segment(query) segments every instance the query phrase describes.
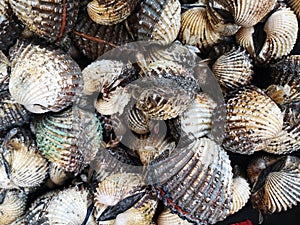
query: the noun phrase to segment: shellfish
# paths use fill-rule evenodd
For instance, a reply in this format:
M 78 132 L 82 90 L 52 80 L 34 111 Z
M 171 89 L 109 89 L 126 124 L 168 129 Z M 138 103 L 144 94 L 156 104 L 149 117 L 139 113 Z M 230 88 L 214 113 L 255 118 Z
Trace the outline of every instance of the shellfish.
M 8 72 L 10 64 L 9 60 L 7 58 L 1 50 L 0 53 L 0 94 L 3 91 L 8 90 L 9 78 L 9 74 Z
M 300 17 L 300 5 L 299 1 L 295 0 L 287 0 L 287 1 L 297 16 L 299 20 Z
M 82 76 L 80 68 L 72 58 L 61 50 L 57 49 L 53 49 L 39 45 L 30 44 L 26 45 L 21 44 L 12 55 L 12 69 L 9 84 L 9 90 L 13 98 L 20 104 L 24 105 L 27 110 L 34 113 L 44 113 L 50 111 L 58 112 L 70 105 L 77 100 L 81 94 L 82 86 Z
M 177 215 L 178 214 L 172 213 L 170 209 L 164 209 L 159 215 L 157 221 L 157 225 L 167 225 L 171 224 L 182 225 L 191 225 L 194 224 L 189 222 L 185 220 L 184 220 Z

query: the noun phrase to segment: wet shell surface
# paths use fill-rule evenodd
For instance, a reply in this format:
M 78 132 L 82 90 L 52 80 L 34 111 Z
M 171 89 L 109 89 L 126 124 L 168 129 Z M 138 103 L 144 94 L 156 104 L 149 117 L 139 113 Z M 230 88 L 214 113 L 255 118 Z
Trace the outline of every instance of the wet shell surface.
M 245 206 L 245 205 L 248 201 L 250 197 L 250 186 L 246 179 L 244 177 L 238 176 L 234 178 L 233 179 L 233 197 L 232 195 L 233 201 L 230 214 L 232 214 L 239 211 L 241 208 Z
M 258 1 L 248 0 L 218 0 L 215 2 L 222 4 L 232 15 L 236 24 L 240 25 L 244 27 L 249 27 L 253 26 L 259 22 L 273 9 L 276 4 L 276 0 L 262 0 Z
M 293 48 L 297 40 L 298 28 L 298 21 L 296 16 L 293 11 L 289 8 L 282 7 L 273 13 L 267 20 L 264 26 L 264 30 L 266 33 L 266 39 L 263 46 L 258 55 L 258 59 L 260 62 L 267 63 L 271 60 L 281 59 L 284 55 L 285 56 L 289 54 Z
M 106 25 L 113 25 L 121 22 L 127 18 L 135 8 L 138 4 L 138 0 L 104 0 L 106 1 L 100 0 L 94 0 L 90 2 L 89 2 L 87 6 L 87 11 L 89 15 L 90 18 L 95 22 L 99 24 Z
M 0 184 L 1 188 L 9 189 L 16 188 L 26 188 L 37 187 L 41 185 L 47 177 L 48 173 L 48 164 L 45 158 L 40 155 L 35 145 L 30 145 L 22 139 L 18 138 L 13 138 L 4 145 L 7 147 L 2 147 L 2 153 L 0 165 Z
M 174 150 L 169 157 L 164 160 L 159 161 L 159 159 L 155 160 L 150 166 L 148 172 L 148 177 L 154 189 L 158 193 L 159 198 L 163 200 L 165 205 L 181 217 L 197 224 L 213 224 L 226 218 L 229 214 L 232 202 L 232 170 L 229 158 L 226 152 L 214 142 L 207 138 L 201 138 L 199 139 L 189 140 L 187 144 L 182 143 L 182 147 Z
M 181 40 L 183 44 L 189 44 L 187 45 L 197 46 L 200 50 L 201 54 L 202 53 L 208 52 L 211 47 L 221 41 L 221 36 L 219 32 L 215 31 L 213 27 L 209 21 L 206 9 L 202 8 L 194 8 L 188 10 L 182 14 L 181 22 L 181 26 L 179 34 L 179 40 Z
M 56 112 L 65 108 L 77 100 L 81 94 L 82 86 L 82 76 L 80 68 L 74 60 L 68 55 L 59 50 L 55 50 L 37 45 L 30 44 L 21 48 L 14 53 L 12 61 L 12 70 L 9 85 L 9 90 L 13 98 L 19 103 L 25 106 L 26 109 L 34 113 L 42 113 L 50 111 Z
M 232 97 L 229 98 L 226 105 L 227 109 L 226 124 L 226 132 L 223 144 L 224 148 L 231 151 L 246 154 L 251 154 L 256 151 L 265 149 L 269 142 L 281 132 L 283 124 L 283 116 L 280 109 L 273 100 L 263 93 L 260 89 L 253 88 L 243 88 L 235 92 Z
M 76 107 L 74 107 L 57 113 L 49 114 L 42 117 L 40 120 L 36 121 L 35 128 L 37 144 L 42 154 L 53 163 L 56 163 L 66 171 L 71 172 L 80 172 L 95 156 L 100 148 L 102 137 L 102 130 L 101 125 L 94 113 L 86 111 Z
M 181 6 L 179 0 L 146 0 L 141 3 L 141 8 L 138 14 L 137 18 L 138 22 L 137 29 L 137 34 L 138 40 L 151 40 L 156 41 L 163 44 L 169 44 L 173 42 L 176 38 L 180 29 L 181 11 Z
M 252 75 L 253 73 L 251 60 L 246 51 L 241 49 L 242 48 L 236 49 L 234 48 L 217 59 L 215 63 L 213 64 L 212 69 L 213 72 L 219 82 L 221 86 L 228 90 L 232 90 L 247 85 L 249 85 L 252 79 Z
M 30 116 L 30 112 L 27 111 L 23 106 L 18 103 L 13 99 L 8 91 L 6 91 L 0 93 L 0 100 L 1 98 L 0 105 L 0 131 L 8 130 L 9 129 L 15 126 L 20 126 L 24 124 L 29 120 Z
M 300 200 L 300 191 L 299 184 L 300 174 L 299 176 L 300 161 L 298 157 L 292 156 L 284 156 L 271 159 L 266 158 L 268 157 L 255 159 L 259 161 L 258 165 L 260 165 L 259 170 L 257 168 L 258 173 L 250 173 L 256 169 L 250 168 L 256 164 L 252 162 L 248 167 L 248 173 L 255 182 L 253 184 L 252 191 L 251 200 L 253 207 L 261 211 L 261 212 L 270 214 L 276 212 L 286 211 L 287 209 L 291 208 L 296 205 Z
M 167 225 L 171 224 L 182 225 L 192 225 L 193 223 L 188 222 L 188 221 L 181 218 L 176 214 L 171 212 L 171 210 L 170 209 L 166 209 L 160 213 L 157 220 L 157 225 Z
M 23 28 L 23 26 L 18 22 L 16 18 L 13 14 L 11 9 L 8 3 L 9 2 L 5 0 L 0 2 L 0 28 L 1 26 L 0 35 L 0 48 L 1 50 L 5 50 L 14 43 L 20 34 Z
M 71 0 L 59 0 L 54 2 L 51 0 L 41 1 L 43 0 L 33 0 L 29 1 L 25 0 L 8 0 L 14 12 L 21 21 L 32 31 L 38 35 L 52 42 L 59 41 L 67 34 L 71 31 L 77 19 L 79 5 L 77 1 Z
M 19 218 L 25 211 L 26 204 L 27 202 L 27 198 L 26 194 L 22 191 L 18 190 L 7 190 L 1 189 L 0 192 L 1 201 L 0 206 L 0 223 L 4 225 L 7 225 Z

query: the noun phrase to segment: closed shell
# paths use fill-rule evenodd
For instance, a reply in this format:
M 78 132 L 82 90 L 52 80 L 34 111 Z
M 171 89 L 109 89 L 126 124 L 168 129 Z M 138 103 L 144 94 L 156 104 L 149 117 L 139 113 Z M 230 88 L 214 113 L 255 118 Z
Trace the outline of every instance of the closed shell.
M 44 113 L 50 111 L 58 112 L 75 102 L 81 94 L 82 86 L 81 70 L 75 61 L 71 57 L 60 50 L 55 50 L 37 45 L 29 44 L 29 45 L 21 47 L 14 53 L 12 61 L 12 70 L 9 85 L 9 90 L 13 98 L 19 103 L 25 106 L 26 109 L 34 113 Z
M 27 198 L 26 194 L 22 191 L 18 190 L 7 190 L 1 189 L 0 194 L 1 198 L 0 211 L 0 223 L 3 225 L 7 225 L 19 218 L 25 211 L 26 204 L 27 202 Z
M 176 214 L 171 212 L 171 210 L 169 209 L 164 209 L 159 215 L 157 221 L 157 225 L 167 225 L 171 224 L 182 225 L 192 225 L 193 223 L 188 222 L 188 221 L 181 218 Z
M 145 134 L 150 132 L 150 129 L 153 124 L 150 120 L 148 120 L 143 112 L 135 107 L 133 107 L 127 114 L 128 119 L 127 124 L 129 129 L 134 132 L 138 134 Z
M 219 0 L 215 1 L 223 5 L 232 15 L 236 24 L 240 25 L 244 27 L 249 27 L 253 26 L 259 22 L 273 9 L 276 4 L 276 0 L 262 0 L 258 1 L 248 0 Z
M 66 171 L 71 172 L 79 172 L 88 164 L 93 160 L 100 147 L 102 136 L 101 124 L 92 112 L 85 111 L 77 107 L 73 107 L 58 113 L 49 114 L 44 116 L 38 121 L 36 121 L 35 127 L 37 144 L 42 154 L 52 162 L 56 163 Z
M 63 37 L 69 33 L 72 29 L 77 19 L 78 9 L 78 2 L 73 0 L 59 0 L 54 2 L 51 0 L 41 1 L 43 0 L 8 0 L 14 12 L 17 16 L 30 30 L 49 41 L 53 42 L 57 41 L 61 41 Z
M 252 57 L 256 57 L 256 50 L 254 44 L 253 35 L 255 31 L 254 27 L 253 26 L 251 27 L 243 27 L 239 29 L 235 35 L 236 42 L 241 46 L 243 46 L 248 52 Z
M 8 71 L 10 63 L 9 61 L 2 51 L 0 51 L 0 92 L 7 90 L 8 90 L 9 79 L 9 75 Z
M 229 99 L 226 105 L 227 109 L 226 124 L 226 132 L 223 145 L 227 150 L 244 154 L 251 154 L 256 151 L 265 149 L 269 142 L 281 132 L 283 124 L 283 116 L 280 109 L 273 100 L 267 96 L 259 89 L 249 87 L 251 88 L 244 88 L 237 91 Z
M 298 18 L 299 20 L 300 18 L 300 2 L 296 0 L 287 0 L 287 1 L 291 7 L 293 11 L 294 11 Z
M 234 48 L 217 59 L 215 63 L 213 64 L 212 69 L 213 72 L 219 82 L 221 86 L 228 90 L 238 88 L 247 85 L 249 85 L 252 79 L 252 75 L 253 73 L 251 60 L 249 56 L 247 55 L 246 51 L 241 49 L 242 48 L 236 49 Z
M 146 0 L 141 3 L 141 8 L 138 14 L 137 23 L 137 34 L 138 40 L 151 40 L 156 41 L 165 45 L 173 42 L 176 38 L 178 34 L 180 27 L 180 23 L 181 15 L 180 17 L 181 10 L 181 6 L 179 0 Z
M 233 178 L 233 186 L 232 190 L 233 194 L 232 199 L 233 197 L 233 202 L 231 207 L 230 214 L 232 214 L 239 211 L 241 208 L 245 206 L 245 205 L 248 201 L 250 197 L 250 186 L 246 179 L 240 176 L 236 176 L 238 177 Z
M 156 191 L 160 199 L 164 200 L 164 204 L 181 217 L 198 224 L 213 224 L 224 219 L 228 216 L 232 202 L 232 170 L 229 158 L 226 152 L 214 142 L 207 138 L 199 138 L 201 139 L 187 140 L 188 143 L 181 143 L 181 147 L 172 152 L 170 156 L 165 159 L 158 159 L 151 163 L 148 172 L 148 177 L 153 187 Z
M 134 10 L 138 3 L 138 0 L 94 0 L 90 2 L 89 2 L 87 6 L 87 11 L 91 19 L 95 22 L 99 24 L 106 25 L 111 25 L 119 23 L 126 19 L 131 13 Z
M 258 60 L 263 63 L 267 63 L 271 60 L 281 59 L 284 56 L 288 55 L 291 51 L 296 43 L 298 31 L 298 21 L 296 16 L 293 11 L 289 8 L 282 7 L 273 13 L 267 20 L 264 26 L 264 30 L 266 33 L 266 39 L 263 46 L 258 55 Z

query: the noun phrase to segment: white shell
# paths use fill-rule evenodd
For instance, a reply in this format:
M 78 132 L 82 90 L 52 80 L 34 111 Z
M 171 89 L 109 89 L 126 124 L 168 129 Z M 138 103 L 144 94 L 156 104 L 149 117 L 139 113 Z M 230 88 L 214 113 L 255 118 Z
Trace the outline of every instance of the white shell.
M 171 210 L 167 209 L 166 209 L 160 213 L 157 220 L 157 225 L 171 225 L 169 224 L 176 225 L 192 225 L 193 223 L 188 222 L 188 221 L 181 218 L 176 214 L 171 212 Z
M 232 214 L 239 211 L 241 208 L 245 206 L 245 205 L 248 201 L 250 197 L 250 186 L 246 179 L 242 177 L 238 176 L 238 177 L 233 178 L 233 188 L 232 186 L 233 194 L 233 202 L 231 207 L 230 214 Z

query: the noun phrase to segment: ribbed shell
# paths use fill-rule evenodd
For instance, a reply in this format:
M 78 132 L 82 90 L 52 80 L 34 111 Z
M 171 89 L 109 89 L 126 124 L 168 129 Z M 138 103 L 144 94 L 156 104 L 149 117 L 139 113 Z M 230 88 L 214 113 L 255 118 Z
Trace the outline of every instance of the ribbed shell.
M 153 187 L 157 192 L 159 198 L 163 200 L 166 206 L 183 218 L 185 218 L 197 224 L 213 224 L 224 219 L 228 216 L 232 201 L 232 170 L 229 158 L 226 152 L 214 142 L 206 138 L 195 139 L 188 144 L 181 143 L 183 147 L 175 149 L 169 157 L 164 160 L 153 162 L 149 168 L 149 180 Z
M 299 20 L 300 18 L 300 2 L 297 0 L 287 0 L 287 1 L 291 7 L 293 11 L 294 11 L 298 18 Z
M 9 5 L 7 0 L 4 0 L 0 2 L 0 28 L 1 26 L 0 33 L 0 48 L 1 50 L 5 50 L 16 41 L 23 28 L 23 26 L 18 22 Z
M 236 34 L 235 35 L 236 42 L 241 46 L 243 46 L 249 53 L 252 57 L 256 57 L 254 42 L 253 38 L 252 36 L 255 31 L 254 27 L 253 26 L 251 27 L 244 27 L 240 28 Z
M 219 32 L 215 31 L 213 27 L 209 21 L 206 9 L 202 8 L 193 8 L 188 10 L 182 14 L 181 25 L 179 36 L 179 40 L 181 40 L 183 44 L 186 44 L 196 46 L 199 48 L 201 53 L 207 53 L 212 46 L 220 41 L 221 41 L 221 36 Z
M 7 90 L 8 90 L 9 80 L 9 76 L 8 71 L 10 63 L 9 61 L 2 51 L 0 51 L 0 92 Z
M 145 184 L 141 174 L 131 173 L 117 173 L 109 176 L 99 183 L 96 189 L 94 196 L 95 206 L 97 211 L 97 204 L 104 204 L 109 206 L 113 206 L 123 199 L 139 192 L 142 190 Z
M 3 225 L 7 225 L 19 218 L 25 211 L 26 204 L 27 202 L 27 198 L 26 194 L 22 191 L 16 190 L 1 190 L 0 193 L 1 200 L 0 207 L 0 213 L 1 211 L 0 218 L 0 223 Z
M 284 55 L 285 56 L 289 54 L 293 48 L 297 40 L 298 28 L 298 21 L 296 16 L 293 11 L 289 8 L 282 7 L 273 13 L 267 20 L 264 26 L 264 30 L 266 33 L 266 39 L 262 48 L 258 56 L 258 59 L 260 62 L 267 63 L 271 60 L 281 59 Z
M 212 124 L 212 117 L 213 111 L 216 106 L 216 103 L 206 94 L 201 92 L 197 96 L 194 102 L 183 114 L 179 116 L 180 127 L 181 131 L 185 132 L 187 134 L 192 134 L 197 138 L 203 137 L 211 132 Z
M 89 59 L 94 60 L 106 52 L 112 49 L 117 46 L 120 46 L 126 43 L 133 41 L 133 40 L 126 28 L 126 26 L 123 22 L 114 25 L 108 26 L 101 25 L 96 23 L 91 20 L 87 14 L 82 14 L 84 15 L 80 15 L 75 26 L 71 37 L 74 43 L 82 53 L 88 57 Z
M 246 51 L 240 48 L 236 49 L 234 48 L 220 57 L 219 57 L 213 65 L 212 70 L 217 79 L 221 86 L 228 90 L 232 90 L 247 85 L 249 85 L 252 79 L 252 75 L 253 73 L 251 60 Z
M 70 177 L 63 169 L 63 168 L 59 166 L 60 165 L 54 163 L 50 163 L 49 173 L 49 177 L 52 182 L 56 185 L 62 185 L 66 183 L 66 182 Z
M 240 25 L 244 27 L 249 27 L 253 26 L 259 22 L 273 9 L 276 4 L 277 0 L 262 0 L 258 1 L 248 0 L 218 0 L 215 2 L 217 2 L 221 4 L 229 10 L 233 17 L 236 24 Z
M 75 186 L 63 190 L 45 194 L 34 201 L 29 210 L 29 212 L 26 218 L 29 224 L 37 224 L 41 225 L 54 224 L 68 225 L 73 224 L 82 224 L 85 219 L 87 212 L 89 204 L 89 195 L 88 190 Z M 91 219 L 85 224 L 92 225 L 97 224 Z
M 226 132 L 223 145 L 226 149 L 235 152 L 245 154 L 251 154 L 256 151 L 265 149 L 269 142 L 281 132 L 283 124 L 283 116 L 280 109 L 273 100 L 266 96 L 259 88 L 247 87 L 239 90 L 229 98 L 226 105 L 227 109 L 226 124 Z
M 188 221 L 181 218 L 176 214 L 171 212 L 171 210 L 170 209 L 166 209 L 160 213 L 157 220 L 157 225 L 168 225 L 172 224 L 181 225 L 192 225 L 193 223 L 188 222 Z
M 48 174 L 48 164 L 45 158 L 41 156 L 34 145 L 30 146 L 28 143 L 24 143 L 22 139 L 17 138 L 13 138 L 7 143 L 8 149 L 4 150 L 3 155 L 0 161 L 0 187 L 8 189 L 15 188 L 26 188 L 37 187 L 41 185 L 44 181 Z
M 30 115 L 30 114 L 23 106 L 18 103 L 13 99 L 8 91 L 5 91 L 0 93 L 0 131 L 8 130 L 9 129 L 15 126 L 20 126 L 24 124 L 29 121 Z
M 88 164 L 93 160 L 98 150 L 99 150 L 102 138 L 102 130 L 100 122 L 92 112 L 85 111 L 77 107 L 73 107 L 58 113 L 49 114 L 44 116 L 40 120 L 36 122 L 35 128 L 37 144 L 42 154 L 53 163 L 56 163 L 66 171 L 71 172 L 79 172 Z
M 157 41 L 165 45 L 173 42 L 176 38 L 179 32 L 180 28 L 181 10 L 181 6 L 179 0 L 146 0 L 141 3 L 141 8 L 138 14 L 137 23 L 137 32 L 138 40 L 150 40 Z
M 138 134 L 144 134 L 149 133 L 151 128 L 153 124 L 150 120 L 147 119 L 145 114 L 140 110 L 135 107 L 133 107 L 127 114 L 127 124 L 129 129 L 134 132 Z
M 94 216 L 96 219 L 99 218 L 104 211 L 108 206 L 104 204 L 98 203 L 97 204 L 97 205 L 94 211 L 93 210 Z M 111 219 L 111 220 L 100 221 L 102 220 L 97 221 L 97 225 L 115 225 L 115 219 Z
M 232 191 L 233 195 L 232 196 L 233 202 L 231 207 L 230 214 L 233 214 L 237 212 L 243 207 L 245 206 L 245 205 L 248 201 L 250 197 L 250 186 L 246 179 L 240 176 L 236 176 L 238 177 L 233 178 L 233 186 Z
M 65 108 L 77 100 L 81 94 L 82 86 L 81 70 L 75 61 L 68 55 L 60 50 L 55 50 L 37 45 L 30 44 L 23 48 L 22 47 L 13 55 L 12 64 L 12 70 L 9 85 L 9 90 L 13 98 L 19 103 L 25 106 L 26 109 L 34 113 L 42 113 L 50 111 L 56 112 Z
M 298 157 L 292 156 L 288 156 L 284 157 L 279 157 L 275 162 L 271 164 L 267 162 L 267 166 L 265 170 L 261 172 L 257 181 L 261 182 L 258 190 L 252 193 L 251 200 L 254 208 L 259 210 L 264 213 L 272 213 L 284 211 L 291 208 L 296 205 L 300 200 L 300 175 L 299 171 L 300 165 L 300 161 Z M 279 162 L 278 166 L 275 164 Z M 268 168 L 273 167 L 272 170 Z
M 89 2 L 87 6 L 87 11 L 91 19 L 95 22 L 99 24 L 106 25 L 113 25 L 121 22 L 127 18 L 135 8 L 137 5 L 139 1 L 137 0 L 94 0 L 90 2 Z
M 17 16 L 29 29 L 35 33 L 51 42 L 59 41 L 66 35 L 71 31 L 77 19 L 78 11 L 78 1 L 72 0 L 29 0 L 8 0 L 14 12 Z

